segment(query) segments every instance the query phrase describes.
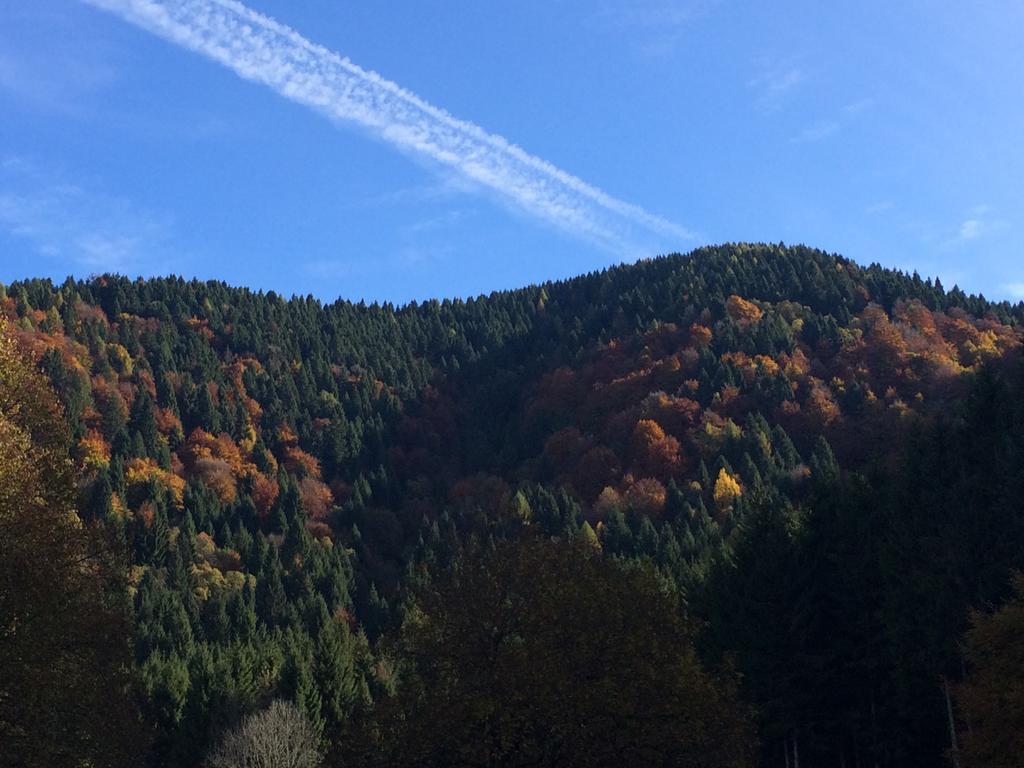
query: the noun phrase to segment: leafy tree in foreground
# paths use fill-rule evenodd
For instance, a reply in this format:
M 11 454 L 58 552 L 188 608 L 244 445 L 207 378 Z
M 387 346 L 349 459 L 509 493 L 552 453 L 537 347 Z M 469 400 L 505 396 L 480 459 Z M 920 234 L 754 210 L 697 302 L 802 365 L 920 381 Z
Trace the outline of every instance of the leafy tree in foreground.
M 321 762 L 317 735 L 313 727 L 295 704 L 275 699 L 266 709 L 251 715 L 244 720 L 238 728 L 227 733 L 220 745 L 207 761 L 210 768 L 316 768 Z
M 735 699 L 731 685 L 704 673 L 691 646 L 692 632 L 676 596 L 667 593 L 653 573 L 639 566 L 626 567 L 587 546 L 539 540 L 499 543 L 491 553 L 468 553 L 457 570 L 443 575 L 425 591 L 407 622 L 400 643 L 400 664 L 407 665 L 407 677 L 397 696 L 380 703 L 372 726 L 374 755 L 340 763 L 436 766 L 699 766 L 728 768 L 751 765 L 753 739 L 746 711 Z
M 958 703 L 967 726 L 966 732 L 962 734 L 962 764 L 967 768 L 1011 768 L 1019 765 L 1024 751 L 1024 575 L 1019 574 L 1015 581 L 1015 597 L 992 614 L 975 614 L 972 627 L 967 634 L 966 655 L 970 664 L 970 673 L 959 689 Z
M 52 390 L 22 357 L 6 328 L 0 323 L 0 752 L 4 766 L 121 766 L 137 764 L 136 742 L 140 721 L 128 702 L 128 643 L 124 583 L 108 548 L 74 513 L 74 479 L 68 455 L 67 436 Z

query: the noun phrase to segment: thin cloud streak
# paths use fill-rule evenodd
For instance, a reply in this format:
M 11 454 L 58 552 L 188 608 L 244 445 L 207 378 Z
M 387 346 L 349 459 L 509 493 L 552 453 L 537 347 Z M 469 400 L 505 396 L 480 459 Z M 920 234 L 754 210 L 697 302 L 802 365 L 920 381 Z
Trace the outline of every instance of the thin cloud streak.
M 960 224 L 953 242 L 963 243 L 985 237 L 1004 229 L 1009 226 L 1007 221 L 992 216 L 992 209 L 987 205 L 976 205 L 967 211 L 967 217 Z
M 1002 286 L 1003 290 L 1013 298 L 1019 300 L 1024 300 L 1024 282 L 1018 282 L 1014 283 L 1009 283 Z
M 112 197 L 93 187 L 86 188 L 69 182 L 58 174 L 40 169 L 31 161 L 18 157 L 0 156 L 0 232 L 32 244 L 38 258 L 47 263 L 73 266 L 89 273 L 116 272 L 149 275 L 165 272 L 178 260 L 178 252 L 171 249 L 172 222 L 166 217 L 141 209 L 125 198 Z
M 472 123 L 458 119 L 372 71 L 362 69 L 348 59 L 305 39 L 299 33 L 233 0 L 83 0 L 90 5 L 112 13 L 148 31 L 219 62 L 243 78 L 266 85 L 287 98 L 341 122 L 354 123 L 402 150 L 431 160 L 492 191 L 525 212 L 618 254 L 636 256 L 652 246 L 651 238 L 662 245 L 697 239 L 687 229 L 614 197 Z
M 840 128 L 840 124 L 835 121 L 820 121 L 807 127 L 799 134 L 790 140 L 794 143 L 804 143 L 820 141 L 838 132 Z
M 768 114 L 780 111 L 785 101 L 806 79 L 805 73 L 797 66 L 763 58 L 757 61 L 759 72 L 747 82 L 747 86 L 756 92 L 755 107 L 762 112 Z
M 986 224 L 978 219 L 968 219 L 961 224 L 959 230 L 959 238 L 962 240 L 970 240 L 976 238 L 985 232 L 986 228 Z

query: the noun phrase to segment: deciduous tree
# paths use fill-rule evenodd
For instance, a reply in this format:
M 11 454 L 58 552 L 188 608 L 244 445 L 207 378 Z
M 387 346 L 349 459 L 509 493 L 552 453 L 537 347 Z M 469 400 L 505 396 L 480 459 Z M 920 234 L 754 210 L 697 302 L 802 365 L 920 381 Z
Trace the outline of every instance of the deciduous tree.
M 68 438 L 54 394 L 18 349 L 0 320 L 0 753 L 5 766 L 122 766 L 136 764 L 141 726 L 130 701 L 126 587 L 118 558 L 103 537 L 82 522 L 74 511 L 75 481 L 68 453 Z
M 316 732 L 296 705 L 276 699 L 266 709 L 249 716 L 235 729 L 227 733 L 219 746 L 208 759 L 209 768 L 316 768 L 321 762 Z
M 737 768 L 751 764 L 752 736 L 745 709 L 733 696 L 731 685 L 703 671 L 691 645 L 692 631 L 677 598 L 665 592 L 654 573 L 638 568 L 623 568 L 583 541 L 572 544 L 529 540 L 498 544 L 493 553 L 469 553 L 457 571 L 439 575 L 409 618 L 400 645 L 400 657 L 409 673 L 397 696 L 381 704 L 368 731 L 371 735 L 366 763 L 397 766 L 707 766 Z

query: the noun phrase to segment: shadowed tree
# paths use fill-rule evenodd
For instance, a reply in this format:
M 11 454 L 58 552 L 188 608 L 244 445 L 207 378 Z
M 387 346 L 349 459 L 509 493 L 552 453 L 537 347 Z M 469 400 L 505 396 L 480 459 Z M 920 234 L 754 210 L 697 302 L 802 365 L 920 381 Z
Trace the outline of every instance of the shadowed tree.
M 139 718 L 129 702 L 129 654 L 124 575 L 110 549 L 94 529 L 84 525 L 74 510 L 75 482 L 68 455 L 67 434 L 53 393 L 21 354 L 0 321 L 0 752 L 4 766 L 121 766 L 138 764 Z
M 638 566 L 626 569 L 588 545 L 530 541 L 499 543 L 492 553 L 470 553 L 455 572 L 443 574 L 422 596 L 407 622 L 399 646 L 400 663 L 406 665 L 406 679 L 397 696 L 380 704 L 371 727 L 370 752 L 338 764 L 449 766 L 697 766 L 729 768 L 750 765 L 752 737 L 745 710 L 734 698 L 732 687 L 702 671 L 691 644 L 692 631 L 675 596 L 666 593 L 653 573 Z
M 967 727 L 962 735 L 962 764 L 967 768 L 1011 768 L 1019 765 L 1024 752 L 1024 573 L 1015 577 L 1015 596 L 998 610 L 990 614 L 976 613 L 966 637 L 966 655 L 970 666 L 967 678 L 958 691 L 958 704 Z

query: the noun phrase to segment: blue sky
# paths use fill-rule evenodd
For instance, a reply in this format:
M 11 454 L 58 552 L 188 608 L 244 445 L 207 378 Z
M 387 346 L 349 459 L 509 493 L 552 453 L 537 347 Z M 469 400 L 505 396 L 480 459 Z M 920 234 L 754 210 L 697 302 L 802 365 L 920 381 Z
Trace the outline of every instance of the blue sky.
M 731 240 L 801 242 L 868 262 L 917 271 L 993 298 L 1024 299 L 1024 98 L 1023 5 L 1019 2 L 731 2 L 727 0 L 549 0 L 489 3 L 448 0 L 250 0 L 245 7 L 204 0 L 0 0 L 0 280 L 112 271 L 145 276 L 173 273 L 292 293 L 386 301 L 469 295 L 572 275 L 639 257 Z M 152 8 L 168 11 L 175 27 L 159 26 Z M 289 26 L 317 49 L 263 19 Z

